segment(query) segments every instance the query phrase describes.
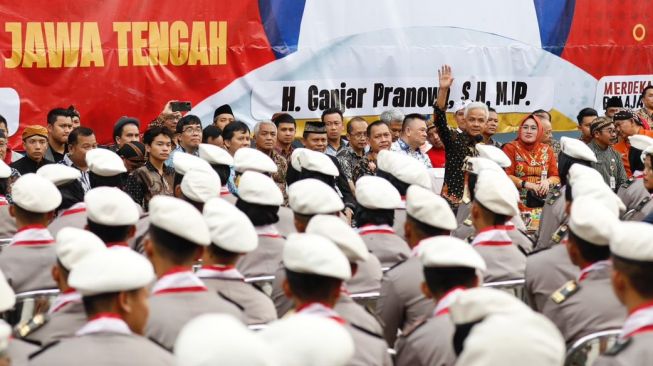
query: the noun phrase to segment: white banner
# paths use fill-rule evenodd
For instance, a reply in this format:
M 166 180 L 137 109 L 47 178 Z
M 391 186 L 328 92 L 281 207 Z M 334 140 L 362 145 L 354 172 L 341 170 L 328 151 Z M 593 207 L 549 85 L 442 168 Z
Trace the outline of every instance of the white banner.
M 624 75 L 620 76 L 606 76 L 601 78 L 598 82 L 595 95 L 594 108 L 602 115 L 605 109 L 605 104 L 610 97 L 614 96 L 618 96 L 622 101 L 624 108 L 633 109 L 638 109 L 642 107 L 641 94 L 644 88 L 649 85 L 653 84 L 653 75 Z
M 437 96 L 437 81 L 433 78 L 403 78 L 401 79 L 346 79 L 269 81 L 258 82 L 254 85 L 251 97 L 251 113 L 254 118 L 260 120 L 269 119 L 271 115 L 277 112 L 290 112 L 296 118 L 319 118 L 323 110 L 334 107 L 342 108 L 347 116 L 366 115 L 377 115 L 390 108 L 396 108 L 405 113 L 432 113 L 432 106 Z M 526 113 L 539 109 L 549 110 L 553 107 L 554 93 L 553 79 L 546 77 L 468 77 L 457 77 L 449 95 L 450 109 L 455 101 L 466 99 L 481 101 L 494 108 L 500 113 Z

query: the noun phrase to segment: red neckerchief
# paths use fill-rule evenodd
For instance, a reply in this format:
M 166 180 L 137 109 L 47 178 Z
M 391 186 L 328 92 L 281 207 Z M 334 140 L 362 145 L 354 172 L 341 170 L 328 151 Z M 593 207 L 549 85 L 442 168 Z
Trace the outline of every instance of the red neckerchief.
M 255 229 L 256 232 L 259 237 L 280 238 L 282 238 L 281 234 L 280 234 L 275 225 L 271 224 L 270 225 L 256 226 Z
M 44 225 L 36 224 L 34 225 L 28 225 L 23 227 L 16 232 L 11 241 L 10 246 L 50 245 L 54 243 L 55 241 L 51 234 Z
M 9 203 L 7 199 L 4 195 L 0 195 L 0 206 L 5 206 L 9 205 Z
M 99 313 L 92 318 L 80 329 L 74 335 L 79 336 L 103 332 L 125 334 L 130 334 L 132 333 L 128 326 L 120 316 L 114 313 L 110 313 Z
M 578 282 L 581 282 L 585 280 L 591 272 L 604 269 L 610 267 L 612 263 L 608 260 L 602 260 L 594 263 L 582 269 L 578 277 Z
M 227 186 L 221 186 L 220 191 L 220 195 L 221 197 L 226 196 L 231 194 Z
M 390 226 L 385 224 L 381 225 L 375 225 L 369 224 L 358 228 L 358 231 L 359 235 L 363 236 L 373 234 L 395 234 L 395 233 L 394 229 Z
M 195 274 L 201 279 L 207 278 L 208 279 L 214 278 L 215 279 L 224 279 L 239 280 L 244 281 L 244 276 L 236 269 L 234 265 L 203 265 Z
M 631 311 L 622 328 L 620 336 L 621 339 L 626 339 L 641 333 L 653 331 L 653 300 L 636 308 Z
M 437 316 L 448 314 L 449 312 L 449 307 L 461 292 L 465 290 L 465 288 L 461 286 L 457 286 L 448 291 L 442 298 L 438 301 L 434 310 L 434 317 L 439 317 Z
M 339 323 L 344 325 L 347 322 L 339 314 L 330 307 L 322 303 L 316 302 L 305 304 L 297 308 L 296 311 L 297 314 L 303 314 L 319 316 L 329 318 L 338 322 Z
M 78 303 L 78 304 L 82 302 L 82 296 L 77 292 L 73 289 L 70 289 L 57 296 L 49 310 L 47 314 L 52 314 L 58 311 L 66 305 L 72 303 Z
M 122 247 L 129 247 L 129 244 L 125 241 L 118 241 L 114 242 L 107 242 L 106 245 L 107 248 Z
M 482 229 L 475 237 L 472 243 L 472 246 L 501 246 L 512 245 L 512 239 L 508 236 L 508 231 L 513 230 L 515 226 L 496 225 L 498 226 L 492 226 Z
M 78 202 L 62 212 L 59 216 L 65 216 L 86 211 L 86 206 L 84 202 Z
M 152 289 L 152 294 L 157 295 L 170 293 L 207 292 L 207 288 L 204 284 L 190 269 L 183 267 L 176 267 L 165 273 L 162 277 L 157 280 Z

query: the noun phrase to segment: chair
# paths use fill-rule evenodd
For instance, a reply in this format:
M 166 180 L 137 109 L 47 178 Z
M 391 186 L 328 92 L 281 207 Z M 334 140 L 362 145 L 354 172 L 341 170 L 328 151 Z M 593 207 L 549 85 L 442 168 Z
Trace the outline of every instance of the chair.
M 357 303 L 362 306 L 367 308 L 371 311 L 375 311 L 377 302 L 380 296 L 380 292 L 366 292 L 362 293 L 353 293 L 349 296 Z
M 485 283 L 484 282 L 483 287 L 493 288 L 500 290 L 505 291 L 526 302 L 525 283 L 525 279 L 516 279 L 512 280 L 501 281 Z
M 13 309 L 6 312 L 1 316 L 12 326 L 25 324 L 38 314 L 46 314 L 59 293 L 59 289 L 45 289 L 20 293 L 16 294 L 16 303 Z
M 273 282 L 276 276 L 272 275 L 265 276 L 261 276 L 246 278 L 245 282 L 252 285 L 261 291 L 268 296 L 271 296 L 273 287 Z
M 611 330 L 601 331 L 587 335 L 578 340 L 568 349 L 564 365 L 567 366 L 587 366 L 592 365 L 597 358 L 615 344 L 621 331 L 620 329 L 613 329 Z

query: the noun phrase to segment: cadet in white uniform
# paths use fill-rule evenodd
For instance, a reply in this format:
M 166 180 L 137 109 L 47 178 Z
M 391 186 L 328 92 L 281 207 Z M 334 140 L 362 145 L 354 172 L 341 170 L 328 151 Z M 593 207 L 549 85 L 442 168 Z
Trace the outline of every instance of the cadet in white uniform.
M 212 144 L 200 144 L 198 149 L 200 158 L 206 160 L 216 172 L 219 175 L 221 184 L 220 191 L 220 197 L 235 205 L 237 197 L 230 193 L 227 185 L 230 174 L 230 170 L 234 163 L 233 157 L 224 149 Z
M 651 283 L 653 279 L 653 248 L 650 241 L 653 236 L 653 226 L 647 223 L 629 222 L 618 223 L 610 239 L 611 258 L 613 263 L 612 276 L 612 287 L 617 297 L 626 307 L 629 315 L 626 319 L 617 343 L 593 364 L 597 366 L 616 365 L 648 365 L 653 357 L 653 303 L 653 287 Z
M 172 349 L 179 330 L 191 319 L 201 314 L 214 312 L 231 314 L 242 320 L 242 307 L 236 303 L 210 291 L 206 286 L 191 270 L 196 258 L 200 257 L 203 251 L 210 243 L 210 234 L 200 212 L 187 202 L 172 197 L 159 195 L 152 198 L 149 205 L 150 221 L 149 237 L 145 242 L 145 253 L 154 265 L 158 278 L 152 288 L 150 299 L 150 314 L 146 329 L 146 334 L 167 349 Z
M 422 291 L 435 302 L 436 306 L 432 314 L 405 330 L 399 338 L 396 345 L 397 355 L 395 365 L 400 366 L 406 365 L 417 366 L 440 365 L 445 366 L 454 365 L 456 357 L 453 347 L 453 339 L 455 328 L 449 316 L 449 306 L 459 294 L 469 288 L 478 286 L 481 281 L 477 275 L 476 270 L 484 271 L 486 267 L 483 260 L 477 252 L 462 240 L 446 236 L 440 236 L 423 240 L 420 245 L 420 258 L 425 279 L 421 286 Z
M 204 206 L 203 216 L 211 234 L 211 245 L 204 251 L 202 266 L 196 273 L 210 290 L 222 294 L 242 305 L 247 324 L 264 324 L 277 319 L 276 311 L 272 300 L 263 293 L 244 281 L 244 277 L 235 266 L 239 257 L 256 249 L 258 245 L 258 239 L 255 229 L 245 214 L 226 201 L 216 197 L 208 201 Z
M 90 190 L 86 193 L 85 198 L 87 226 L 87 230 L 95 234 L 110 248 L 129 248 L 128 240 L 134 237 L 136 226 L 140 216 L 139 207 L 130 196 L 117 188 L 113 187 L 98 187 Z
M 53 183 L 35 174 L 31 173 L 22 176 L 13 185 L 12 192 L 13 206 L 10 207 L 10 213 L 16 220 L 18 230 L 8 247 L 4 248 L 0 254 L 0 268 L 4 273 L 10 285 L 17 293 L 26 291 L 55 288 L 56 286 L 50 275 L 50 270 L 56 259 L 54 244 L 55 240 L 47 229 L 46 226 L 53 216 L 55 210 L 61 202 L 61 194 Z
M 420 285 L 424 280 L 423 270 L 418 257 L 421 244 L 427 238 L 440 235 L 446 235 L 456 227 L 455 217 L 448 203 L 441 197 L 431 191 L 418 186 L 410 186 L 407 192 L 407 217 L 404 225 L 409 247 L 411 247 L 411 256 L 386 272 L 383 277 L 380 297 L 377 303 L 376 312 L 383 322 L 385 339 L 390 345 L 394 344 L 398 331 L 408 327 L 431 314 L 435 306 L 432 300 L 425 297 L 421 289 Z
M 626 310 L 612 293 L 610 279 L 611 264 L 609 260 L 610 252 L 608 247 L 609 239 L 619 218 L 599 201 L 585 195 L 574 200 L 570 215 L 567 248 L 571 261 L 582 270 L 576 280 L 571 280 L 551 295 L 542 312 L 553 321 L 563 335 L 568 346 L 584 336 L 599 331 L 620 328 L 626 316 Z
M 100 250 L 87 256 L 75 266 L 69 277 L 69 284 L 83 296 L 88 321 L 74 336 L 55 343 L 30 356 L 30 365 L 119 365 L 174 365 L 173 356 L 158 345 L 143 337 L 145 325 L 147 321 L 148 295 L 147 287 L 155 277 L 152 265 L 142 256 L 132 251 L 124 250 Z
M 54 341 L 73 336 L 87 321 L 82 301 L 82 295 L 69 285 L 68 280 L 69 274 L 77 264 L 89 255 L 101 250 L 106 250 L 105 244 L 95 235 L 87 231 L 71 227 L 64 228 L 58 233 L 55 246 L 57 260 L 52 269 L 52 276 L 59 289 L 60 293 L 48 310 L 48 315 L 38 314 L 26 324 L 17 329 L 18 335 L 28 340 L 45 346 Z

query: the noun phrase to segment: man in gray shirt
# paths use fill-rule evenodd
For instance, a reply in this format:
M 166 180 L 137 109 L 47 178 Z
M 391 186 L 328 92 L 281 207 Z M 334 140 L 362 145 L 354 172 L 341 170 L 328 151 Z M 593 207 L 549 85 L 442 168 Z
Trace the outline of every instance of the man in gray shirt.
M 605 182 L 609 185 L 612 190 L 616 192 L 617 188 L 627 181 L 627 175 L 620 154 L 611 147 L 617 142 L 617 133 L 612 119 L 605 117 L 599 117 L 592 122 L 590 129 L 593 139 L 588 145 L 596 155 L 597 163 L 592 163 L 592 167 L 601 173 Z

